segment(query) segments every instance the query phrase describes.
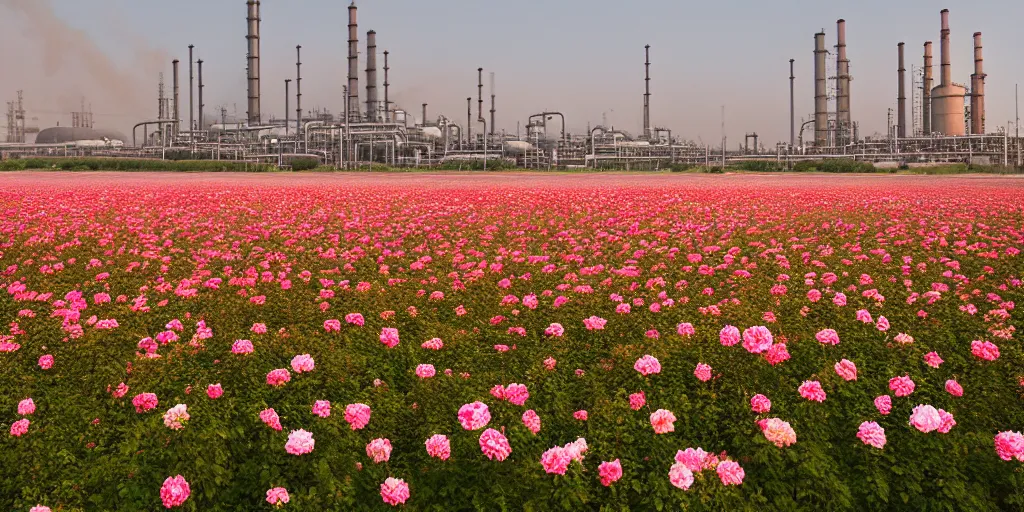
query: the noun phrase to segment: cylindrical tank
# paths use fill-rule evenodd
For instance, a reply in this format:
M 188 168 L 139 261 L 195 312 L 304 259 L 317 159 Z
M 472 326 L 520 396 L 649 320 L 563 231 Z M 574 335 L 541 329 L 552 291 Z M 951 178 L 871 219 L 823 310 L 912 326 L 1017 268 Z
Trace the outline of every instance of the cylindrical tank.
M 966 87 L 954 84 L 940 85 L 932 90 L 932 130 L 947 136 L 961 136 L 966 135 L 964 105 L 964 100 L 966 93 Z
M 650 146 L 650 142 L 641 140 L 635 140 L 633 141 L 627 141 L 617 142 L 617 145 L 621 147 L 646 147 Z

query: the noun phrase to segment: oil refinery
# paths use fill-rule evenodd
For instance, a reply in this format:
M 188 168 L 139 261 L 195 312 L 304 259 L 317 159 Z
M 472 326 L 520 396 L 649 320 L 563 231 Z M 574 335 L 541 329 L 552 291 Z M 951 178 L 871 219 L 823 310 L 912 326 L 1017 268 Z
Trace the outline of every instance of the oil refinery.
M 541 111 L 524 120 L 522 133 L 508 134 L 495 129 L 496 101 L 494 74 L 490 73 L 489 108 L 485 111 L 484 68 L 477 68 L 476 98 L 466 97 L 466 113 L 429 113 L 429 104 L 402 106 L 389 98 L 389 51 L 379 51 L 376 31 L 360 32 L 356 2 L 348 6 L 346 82 L 338 85 L 343 97 L 338 113 L 302 110 L 302 46 L 295 46 L 295 75 L 286 79 L 285 119 L 267 117 L 262 107 L 270 102 L 261 93 L 261 16 L 259 0 L 246 0 L 246 114 L 231 123 L 223 110 L 212 119 L 204 115 L 203 59 L 193 60 L 193 46 L 188 46 L 188 62 L 170 61 L 170 95 L 161 76 L 153 119 L 138 119 L 130 135 L 96 128 L 87 109 L 72 114 L 72 126 L 27 130 L 21 94 L 7 105 L 7 139 L 0 146 L 4 158 L 33 155 L 216 159 L 283 164 L 297 157 L 317 159 L 321 165 L 345 169 L 371 165 L 412 166 L 495 163 L 537 169 L 559 168 L 657 169 L 677 165 L 726 165 L 749 160 L 792 162 L 838 158 L 866 161 L 882 166 L 938 164 L 956 162 L 1020 167 L 1022 145 L 1018 130 L 986 124 L 982 32 L 973 32 L 974 64 L 968 83 L 956 83 L 952 60 L 950 12 L 944 8 L 939 14 L 939 82 L 934 84 L 933 41 L 921 41 L 920 64 L 907 85 L 905 42 L 896 44 L 896 112 L 890 110 L 887 134 L 863 137 L 857 120 L 856 97 L 846 37 L 846 20 L 837 20 L 833 48 L 829 48 L 824 30 L 813 34 L 807 54 L 813 64 L 813 118 L 801 124 L 797 123 L 793 59 L 789 60 L 790 139 L 770 145 L 760 145 L 756 131 L 747 133 L 743 145 L 730 149 L 724 140 L 715 146 L 674 137 L 671 128 L 651 124 L 651 45 L 644 46 L 642 130 L 634 134 L 608 126 L 593 126 L 583 133 L 569 133 L 563 112 Z M 187 93 L 182 94 L 183 66 L 187 66 Z M 39 132 L 31 142 L 26 130 Z

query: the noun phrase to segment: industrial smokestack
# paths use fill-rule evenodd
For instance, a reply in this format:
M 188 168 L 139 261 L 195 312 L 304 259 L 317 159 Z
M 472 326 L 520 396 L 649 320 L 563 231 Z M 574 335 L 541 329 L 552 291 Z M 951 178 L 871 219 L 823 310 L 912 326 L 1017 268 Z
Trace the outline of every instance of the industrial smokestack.
M 795 90 L 794 85 L 795 81 L 794 70 L 794 65 L 795 59 L 790 59 L 790 102 L 790 132 L 791 136 L 790 143 L 790 148 L 795 147 L 796 138 L 795 135 Z
M 377 98 L 376 39 L 375 31 L 371 30 L 367 32 L 367 54 L 366 58 L 367 66 L 366 72 L 367 82 L 366 88 L 367 94 L 367 120 L 370 122 L 377 122 L 378 103 Z
M 827 144 L 828 127 L 827 126 L 828 120 L 826 86 L 826 62 L 825 35 L 823 31 L 815 34 L 814 66 L 815 88 L 815 117 L 814 121 L 815 129 L 815 145 L 821 147 Z
M 846 49 L 846 21 L 840 18 L 837 22 L 837 55 L 836 68 L 837 72 L 836 125 L 837 145 L 844 145 L 850 142 L 851 127 L 849 62 Z
M 941 18 L 941 31 L 940 52 L 941 74 L 940 86 L 946 86 L 951 85 L 952 81 L 951 76 L 950 32 L 949 19 L 949 9 L 944 9 L 940 12 Z
M 975 63 L 974 72 L 971 76 L 971 134 L 985 134 L 985 102 L 984 98 L 985 80 L 985 75 L 983 69 L 982 44 L 982 33 L 977 31 L 974 35 L 974 59 Z
M 346 107 L 347 115 L 350 121 L 358 122 L 360 116 L 359 112 L 360 108 L 358 94 L 358 34 L 357 9 L 354 0 L 349 7 L 349 38 L 348 42 L 349 46 L 348 53 L 348 88 L 349 94 L 348 103 Z
M 177 135 L 177 134 L 180 129 L 180 114 L 179 91 L 179 60 L 175 58 L 172 62 L 173 98 L 173 121 L 172 138 Z
M 897 137 L 901 138 L 906 138 L 906 124 L 907 120 L 906 113 L 905 78 L 904 51 L 904 42 L 898 43 L 898 103 L 897 107 L 898 113 Z
M 467 115 L 466 136 L 467 146 L 471 145 L 472 143 L 471 131 L 472 123 L 471 109 L 472 105 L 472 98 L 467 96 Z
M 422 107 L 422 118 L 421 124 L 422 126 L 426 126 L 427 122 L 427 108 L 428 104 L 423 102 Z
M 259 33 L 260 23 L 260 0 L 247 0 L 248 14 L 247 20 L 248 24 L 247 42 L 248 46 L 248 64 L 247 69 L 248 91 L 248 125 L 253 126 L 261 124 L 260 99 L 260 37 Z
M 389 54 L 388 50 L 383 52 L 384 58 L 384 109 L 384 122 L 391 122 L 389 94 L 389 85 L 388 77 L 389 71 L 388 58 Z
M 931 95 L 933 84 L 933 68 L 932 61 L 933 57 L 931 40 L 924 43 L 924 68 L 923 87 L 922 102 L 923 106 L 922 113 L 922 118 L 923 131 L 926 136 L 932 134 L 931 115 Z
M 490 127 L 489 125 L 490 134 L 493 138 L 495 131 L 496 120 L 495 122 L 495 112 L 496 114 L 495 105 L 495 76 L 494 72 L 490 72 L 490 77 L 491 106 L 490 115 Z
M 649 71 L 650 66 L 649 51 L 650 45 L 645 45 L 645 89 L 644 100 L 643 121 L 644 139 L 651 139 L 650 104 L 650 89 L 649 84 L 650 80 Z
M 932 127 L 933 131 L 949 136 L 961 136 L 966 134 L 964 111 L 964 98 L 967 90 L 962 86 L 953 84 L 951 76 L 950 32 L 949 23 L 949 10 L 944 8 L 941 12 L 941 22 L 942 22 L 940 51 L 941 67 L 941 84 L 932 91 Z
M 296 48 L 297 53 L 296 72 L 296 135 L 299 135 L 301 128 L 302 119 L 301 96 L 301 45 L 297 45 Z
M 483 68 L 478 68 L 478 119 L 481 120 L 483 119 L 482 112 L 483 101 L 482 90 L 483 86 L 482 79 L 482 72 Z
M 203 60 L 199 59 L 197 62 L 198 68 L 198 129 L 202 132 L 204 125 L 204 116 L 203 87 L 204 89 L 202 74 L 202 68 Z
M 190 86 L 189 95 L 189 123 L 190 141 L 194 137 L 191 133 L 194 129 L 194 103 L 193 99 L 194 87 L 194 75 L 193 52 L 194 45 L 189 45 L 189 88 Z

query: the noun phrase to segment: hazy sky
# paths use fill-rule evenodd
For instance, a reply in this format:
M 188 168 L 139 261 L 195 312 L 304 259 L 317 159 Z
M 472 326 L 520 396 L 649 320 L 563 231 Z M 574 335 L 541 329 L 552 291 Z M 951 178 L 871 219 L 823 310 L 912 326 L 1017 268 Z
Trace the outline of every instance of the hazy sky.
M 972 33 L 984 32 L 988 130 L 1014 119 L 1014 84 L 1024 81 L 1022 62 L 1024 1 L 942 2 L 924 0 L 798 1 L 723 0 L 718 2 L 575 0 L 362 0 L 359 5 L 360 52 L 365 51 L 365 31 L 377 30 L 378 51 L 390 50 L 391 98 L 419 117 L 420 103 L 428 102 L 431 119 L 441 112 L 464 123 L 467 96 L 476 97 L 476 68 L 485 68 L 485 97 L 489 95 L 486 73 L 496 72 L 498 128 L 512 132 L 533 113 L 554 109 L 565 113 L 570 131 L 582 132 L 589 123 L 600 124 L 603 112 L 614 127 L 639 132 L 642 118 L 644 44 L 651 44 L 652 121 L 686 138 L 717 143 L 720 138 L 720 107 L 726 105 L 726 129 L 731 147 L 741 142 L 745 132 L 757 131 L 766 145 L 789 138 L 789 58 L 796 58 L 797 119 L 809 118 L 813 108 L 812 58 L 814 33 L 824 28 L 830 51 L 835 44 L 835 20 L 845 17 L 851 66 L 853 119 L 861 124 L 861 133 L 885 132 L 887 109 L 896 103 L 896 43 L 907 42 L 907 66 L 920 65 L 923 41 L 934 40 L 936 72 L 939 61 L 939 9 L 951 8 L 954 82 L 969 83 L 972 63 Z M 195 44 L 197 57 L 203 57 L 207 116 L 214 116 L 221 106 L 245 116 L 246 0 L 0 0 L 0 100 L 9 101 L 21 87 L 36 125 L 70 124 L 70 112 L 84 95 L 93 108 L 97 125 L 129 130 L 137 120 L 156 117 L 157 73 L 163 70 L 170 90 L 170 59 L 182 59 L 182 112 L 187 119 L 187 45 Z M 347 0 L 262 0 L 262 113 L 284 115 L 284 78 L 295 78 L 295 44 L 303 45 L 303 106 L 307 110 L 317 106 L 339 112 L 346 69 Z M 360 97 L 365 101 L 365 60 L 360 56 Z

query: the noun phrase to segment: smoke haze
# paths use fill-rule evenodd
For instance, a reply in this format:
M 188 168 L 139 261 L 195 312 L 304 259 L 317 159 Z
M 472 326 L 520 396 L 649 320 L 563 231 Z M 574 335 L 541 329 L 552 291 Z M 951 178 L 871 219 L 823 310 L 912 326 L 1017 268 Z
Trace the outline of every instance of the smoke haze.
M 148 47 L 143 38 L 127 29 L 117 31 L 116 37 L 133 55 L 120 67 L 83 31 L 68 24 L 56 16 L 49 0 L 0 0 L 0 44 L 5 50 L 3 67 L 9 71 L 0 74 L 0 99 L 6 102 L 15 99 L 17 90 L 23 89 L 29 125 L 45 128 L 58 124 L 71 125 L 71 111 L 79 111 L 84 100 L 87 110 L 91 104 L 95 127 L 119 130 L 130 138 L 132 127 L 138 120 L 156 118 L 156 93 L 157 75 L 170 57 L 163 51 Z

